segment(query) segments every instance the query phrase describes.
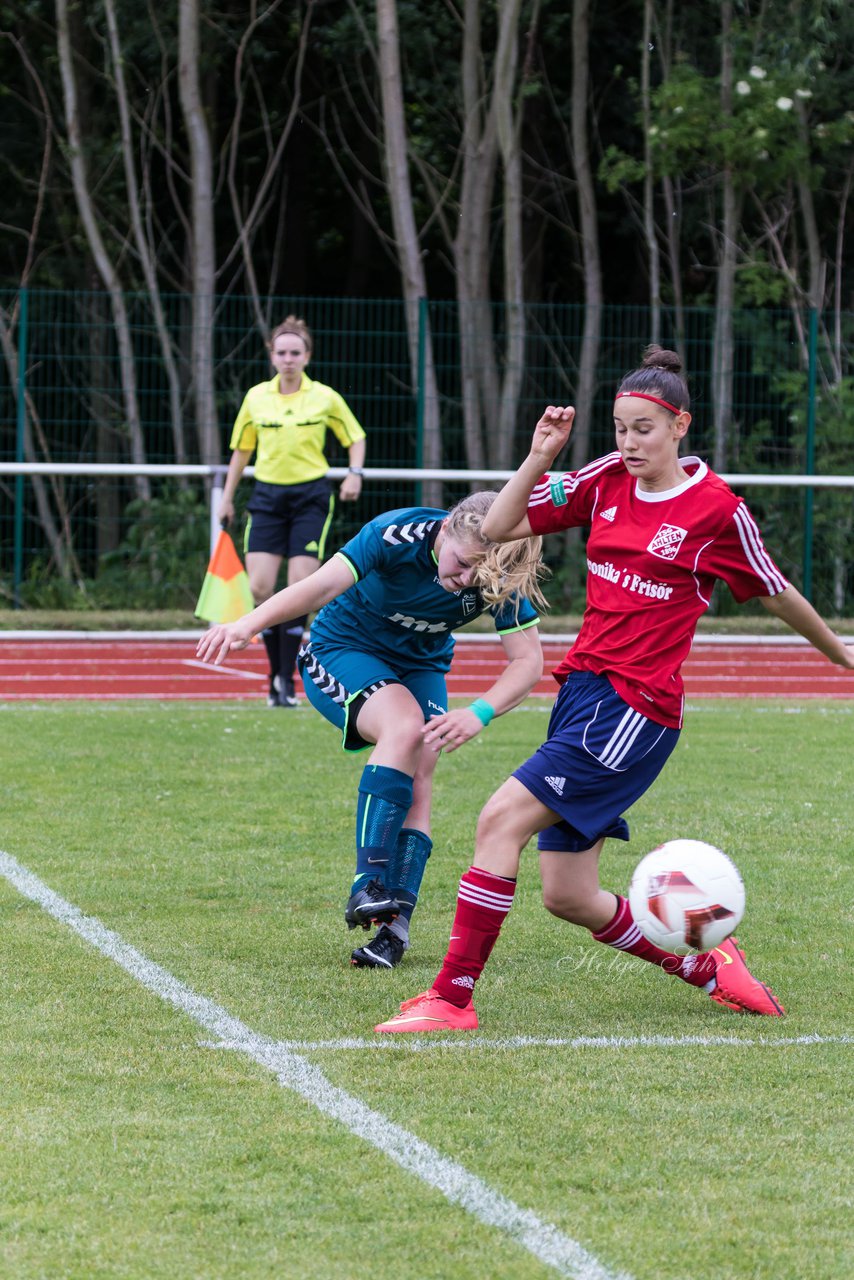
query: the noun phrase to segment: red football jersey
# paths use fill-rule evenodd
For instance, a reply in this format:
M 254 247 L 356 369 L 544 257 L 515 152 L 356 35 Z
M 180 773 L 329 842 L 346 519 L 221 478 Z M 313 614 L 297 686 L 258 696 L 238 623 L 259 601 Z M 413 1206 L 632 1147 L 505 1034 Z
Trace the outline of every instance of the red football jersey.
M 766 551 L 757 526 L 745 503 L 698 457 L 680 459 L 689 479 L 669 491 L 649 492 L 639 489 L 616 451 L 575 472 L 542 476 L 533 490 L 527 509 L 532 531 L 541 534 L 587 525 L 587 601 L 582 627 L 571 649 L 553 673 L 560 684 L 573 669 L 607 674 L 615 689 L 630 706 L 657 722 L 673 727 L 681 727 L 684 699 L 680 669 L 689 652 L 698 620 L 708 606 L 715 579 L 723 579 L 739 603 L 756 596 L 774 596 L 790 585 Z

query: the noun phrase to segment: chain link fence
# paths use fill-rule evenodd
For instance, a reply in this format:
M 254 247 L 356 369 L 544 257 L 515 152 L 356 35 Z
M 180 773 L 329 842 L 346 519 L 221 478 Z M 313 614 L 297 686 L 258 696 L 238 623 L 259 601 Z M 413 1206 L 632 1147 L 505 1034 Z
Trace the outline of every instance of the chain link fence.
M 192 300 L 182 295 L 164 296 L 159 322 L 147 295 L 126 295 L 127 344 L 121 345 L 109 295 L 43 291 L 0 293 L 0 462 L 193 464 L 200 461 L 191 367 Z M 209 543 L 209 477 L 98 477 L 49 475 L 0 477 L 0 607 L 193 608 Z M 306 317 L 316 343 L 309 374 L 340 391 L 368 432 L 368 466 L 418 468 L 424 456 L 425 391 L 411 364 L 404 305 L 400 300 L 265 298 L 261 314 L 249 298 L 224 297 L 216 301 L 212 372 L 222 463 L 227 461 L 230 430 L 246 389 L 271 376 L 264 336 L 289 312 Z M 852 336 L 854 316 L 822 316 L 767 310 L 735 313 L 731 416 L 727 426 L 726 471 L 774 476 L 854 474 L 854 400 L 851 376 L 840 357 Z M 850 552 L 854 499 L 849 489 L 742 486 L 780 566 L 831 617 L 854 613 Z M 574 402 L 582 354 L 584 307 L 570 304 L 533 304 L 524 309 L 524 359 L 517 404 L 514 461 L 521 457 L 544 404 Z M 458 307 L 453 302 L 423 304 L 418 349 L 429 339 L 436 372 L 442 467 L 465 468 L 469 459 Z M 602 307 L 592 403 L 580 407 L 590 422 L 590 458 L 612 449 L 612 393 L 621 375 L 637 365 L 654 326 L 647 308 Z M 660 318 L 661 343 L 682 351 L 694 401 L 688 450 L 712 461 L 716 445 L 711 402 L 714 310 L 697 308 Z M 358 506 L 339 505 L 332 550 L 378 511 L 421 500 L 418 479 L 369 481 Z M 487 429 L 500 407 L 505 311 L 496 304 L 485 317 L 497 376 L 495 402 L 481 405 Z M 578 557 L 560 546 L 550 549 L 562 604 L 580 603 Z M 465 481 L 444 484 L 441 498 L 448 504 L 467 490 Z M 331 436 L 330 463 L 345 461 Z

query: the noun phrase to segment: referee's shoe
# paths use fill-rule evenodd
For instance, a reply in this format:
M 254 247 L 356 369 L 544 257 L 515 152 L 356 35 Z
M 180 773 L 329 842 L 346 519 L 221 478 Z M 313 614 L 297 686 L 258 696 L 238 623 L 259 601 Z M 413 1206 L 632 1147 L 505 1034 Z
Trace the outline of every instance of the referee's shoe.
M 295 707 L 299 706 L 293 679 L 283 679 L 280 674 L 271 675 L 267 703 L 268 707 Z

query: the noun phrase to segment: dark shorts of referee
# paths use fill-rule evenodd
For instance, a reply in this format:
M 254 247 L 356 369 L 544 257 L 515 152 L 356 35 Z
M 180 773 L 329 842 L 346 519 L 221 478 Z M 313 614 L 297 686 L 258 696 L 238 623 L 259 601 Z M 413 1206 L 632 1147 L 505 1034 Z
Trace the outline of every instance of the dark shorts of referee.
M 324 558 L 326 542 L 334 511 L 335 499 L 331 482 L 326 477 L 294 485 L 278 485 L 256 480 L 247 508 L 249 514 L 244 539 L 244 553 L 263 552 L 288 558 L 295 556 L 312 556 L 320 560 Z
M 539 833 L 538 848 L 547 852 L 583 852 L 605 837 L 629 840 L 629 827 L 622 815 L 646 792 L 660 772 L 679 739 L 679 730 L 660 725 L 622 701 L 605 675 L 574 671 L 562 685 L 552 711 L 547 741 L 513 774 L 537 800 L 559 815 L 559 821 Z

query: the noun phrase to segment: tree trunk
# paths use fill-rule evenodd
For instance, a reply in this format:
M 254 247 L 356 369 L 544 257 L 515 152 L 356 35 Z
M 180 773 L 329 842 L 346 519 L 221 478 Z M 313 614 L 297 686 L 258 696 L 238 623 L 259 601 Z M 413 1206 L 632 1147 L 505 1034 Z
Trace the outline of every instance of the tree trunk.
M 591 425 L 601 327 L 603 297 L 594 178 L 590 161 L 588 137 L 590 0 L 573 0 L 573 42 L 572 125 L 571 132 L 574 168 L 577 182 L 582 249 L 585 313 L 575 401 L 579 411 L 570 441 L 572 465 L 575 470 L 589 460 Z
M 403 289 L 412 380 L 422 408 L 422 464 L 429 469 L 440 468 L 442 461 L 438 390 L 431 333 L 426 317 L 422 315 L 421 299 L 427 299 L 427 286 L 415 218 L 408 162 L 396 0 L 377 0 L 376 11 L 382 103 L 384 157 L 397 254 Z M 428 505 L 443 506 L 441 482 L 431 481 L 422 486 L 422 500 Z M 422 333 L 422 320 L 427 327 Z
M 491 459 L 492 465 L 499 469 L 509 469 L 512 465 L 519 405 L 524 373 L 526 330 L 524 287 L 522 219 L 522 173 L 520 139 L 522 124 L 521 102 L 514 113 L 516 71 L 518 58 L 518 24 L 521 5 L 518 0 L 501 0 L 499 12 L 499 32 L 494 81 L 498 141 L 503 171 L 503 275 L 505 318 L 504 363 L 497 427 Z
M 128 198 L 128 210 L 134 241 L 145 281 L 167 380 L 174 455 L 175 462 L 182 465 L 187 461 L 181 400 L 181 384 L 171 336 L 165 316 L 158 283 L 153 253 L 143 225 L 139 185 L 137 181 L 131 112 L 124 74 L 124 65 L 114 0 L 104 0 L 110 52 L 112 58 L 119 118 L 122 155 Z
M 681 182 L 673 180 L 670 175 L 664 174 L 661 181 L 662 200 L 664 212 L 664 234 L 667 251 L 667 259 L 674 313 L 674 333 L 673 342 L 676 350 L 685 358 L 686 344 L 685 315 L 680 252 L 682 201 Z M 652 22 L 650 42 L 654 39 L 659 55 L 662 77 L 668 79 L 672 63 L 673 41 L 673 0 L 665 0 L 662 19 Z M 652 0 L 651 18 L 655 20 L 657 13 Z
M 499 27 L 492 79 L 488 92 L 480 69 L 485 61 L 481 43 L 480 8 L 477 0 L 465 0 L 461 67 L 463 111 L 462 145 L 463 169 L 460 191 L 458 231 L 453 243 L 459 312 L 463 414 L 468 465 L 474 469 L 486 466 L 505 468 L 511 465 L 524 371 L 526 329 L 523 280 L 521 134 L 523 98 L 519 98 L 517 84 L 518 34 L 521 0 L 501 0 L 498 11 Z M 503 372 L 499 375 L 490 287 L 490 229 L 496 165 L 500 155 L 503 171 L 502 217 L 504 325 Z
M 647 251 L 651 320 L 649 338 L 651 342 L 659 344 L 661 335 L 661 302 L 659 250 L 654 211 L 654 181 L 649 131 L 651 126 L 650 73 L 653 0 L 644 0 L 643 28 L 641 56 L 641 103 L 644 140 L 643 225 Z
M 725 165 L 721 178 L 722 217 L 719 244 L 712 365 L 712 396 L 714 433 L 713 466 L 716 471 L 726 471 L 730 456 L 732 435 L 734 338 L 733 314 L 738 227 L 738 200 L 732 170 Z M 731 38 L 732 0 L 722 0 L 721 13 L 721 112 L 724 120 L 732 120 L 733 64 Z
M 37 475 L 30 477 L 41 529 L 61 577 L 67 581 L 80 576 L 80 569 L 73 552 L 70 518 L 62 476 L 49 476 L 47 483 L 43 477 Z M 24 462 L 51 461 L 40 426 L 36 407 L 26 390 L 23 446 Z M 0 345 L 7 370 L 16 408 L 19 394 L 19 355 L 15 340 L 15 320 L 0 306 Z M 38 456 L 33 438 L 34 429 L 40 434 L 43 447 L 42 454 Z M 48 483 L 52 493 L 59 520 L 55 519 L 48 492 Z
M 116 433 L 110 392 L 109 359 L 106 340 L 108 331 L 104 294 L 92 291 L 91 306 L 86 309 L 86 334 L 90 367 L 91 390 L 89 398 L 90 410 L 94 426 L 96 458 L 109 458 L 114 455 Z M 96 548 L 98 563 L 106 555 L 117 548 L 121 539 L 121 493 L 124 481 L 117 477 L 105 477 L 95 482 L 93 498 L 96 516 Z
M 179 96 L 189 144 L 191 185 L 190 201 L 192 309 L 191 362 L 199 458 L 203 464 L 216 465 L 221 461 L 221 450 L 216 417 L 213 350 L 215 270 L 214 203 L 213 168 L 210 136 L 201 96 L 199 76 L 199 0 L 179 0 Z
M 494 361 L 489 282 L 489 217 L 494 183 L 497 148 L 495 112 L 484 110 L 485 89 L 481 72 L 482 56 L 479 0 L 465 0 L 464 9 L 461 81 L 463 111 L 462 134 L 462 177 L 460 186 L 458 230 L 453 242 L 459 322 L 463 420 L 467 463 L 472 470 L 485 468 L 488 456 L 484 419 L 489 410 L 489 387 L 498 385 L 488 366 Z
M 256 34 L 258 26 L 267 19 L 283 0 L 276 0 L 262 14 L 253 13 L 241 37 L 236 54 L 234 78 L 235 105 L 228 146 L 227 182 L 238 240 L 220 270 L 225 270 L 238 248 L 242 257 L 244 272 L 259 332 L 266 341 L 269 335 L 267 320 L 263 310 L 252 253 L 254 236 L 268 207 L 275 179 L 281 175 L 283 155 L 301 106 L 302 79 L 315 0 L 308 0 L 305 16 L 300 27 L 293 86 L 285 120 L 274 125 L 266 121 L 268 137 L 275 136 L 275 145 L 268 148 L 266 161 L 246 211 L 244 207 L 246 200 L 238 189 L 238 158 L 246 139 L 240 134 L 246 95 L 244 64 L 247 48 Z M 285 219 L 284 202 L 279 202 L 278 219 Z
M 145 464 L 146 456 L 137 393 L 135 365 L 125 300 L 117 273 L 102 238 L 89 186 L 81 139 L 82 135 L 69 26 L 68 0 L 56 0 L 58 53 L 63 90 L 67 137 L 67 154 L 77 206 L 87 241 L 99 274 L 109 294 L 119 353 L 120 373 L 126 419 L 126 428 L 131 458 L 134 463 Z M 138 495 L 147 501 L 150 496 L 150 486 L 146 477 L 137 477 L 135 483 Z
M 822 308 L 826 273 L 826 263 L 822 254 L 821 241 L 816 214 L 813 190 L 803 169 L 799 169 L 797 181 L 797 188 L 806 244 L 809 273 L 808 296 L 808 306 L 820 312 Z M 809 127 L 803 102 L 797 100 L 795 106 L 799 134 L 805 153 L 809 153 Z

